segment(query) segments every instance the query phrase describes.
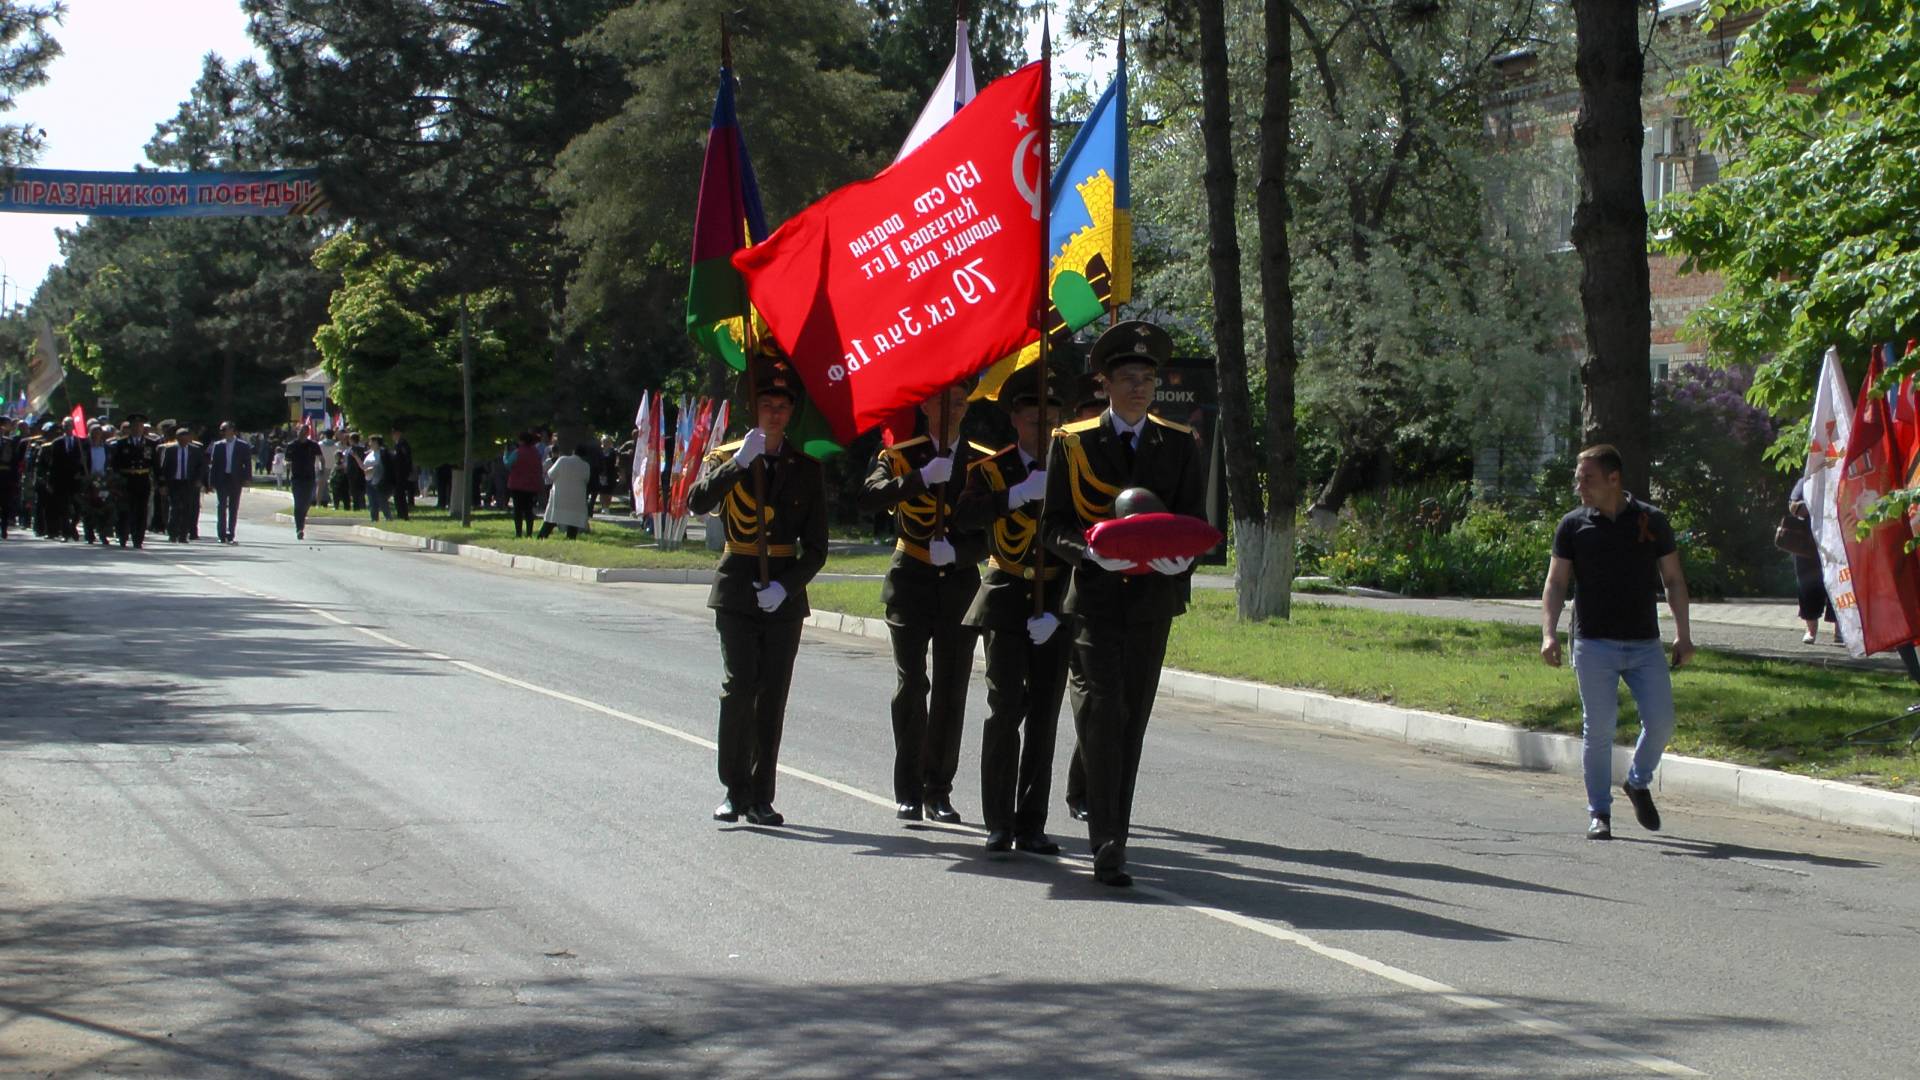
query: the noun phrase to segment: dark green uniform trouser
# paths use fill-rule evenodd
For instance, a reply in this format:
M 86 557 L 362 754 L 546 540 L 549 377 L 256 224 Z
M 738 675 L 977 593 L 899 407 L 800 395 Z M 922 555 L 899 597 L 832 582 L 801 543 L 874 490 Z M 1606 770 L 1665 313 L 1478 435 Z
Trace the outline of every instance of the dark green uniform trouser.
M 716 622 L 721 644 L 723 673 L 717 741 L 719 778 L 737 810 L 772 804 L 775 794 L 779 748 L 790 681 L 804 622 L 797 619 L 772 620 L 759 615 L 716 610 Z
M 896 687 L 890 710 L 896 748 L 894 782 L 896 802 L 904 804 L 950 799 L 962 740 L 965 703 L 977 630 L 957 623 L 919 623 L 888 625 L 896 666 Z
M 1034 645 L 1026 629 L 985 631 L 988 715 L 983 726 L 982 759 L 982 816 L 988 830 L 1006 830 L 1023 835 L 1045 831 L 1059 709 L 1065 688 L 1067 656 L 1070 646 L 1069 627 L 1061 624 L 1044 645 Z
M 1135 623 L 1095 618 L 1074 619 L 1072 647 L 1078 666 L 1070 679 L 1075 724 L 1085 771 L 1090 846 L 1095 850 L 1108 841 L 1125 841 L 1129 834 L 1134 791 L 1144 737 L 1155 698 L 1171 624 L 1171 618 Z

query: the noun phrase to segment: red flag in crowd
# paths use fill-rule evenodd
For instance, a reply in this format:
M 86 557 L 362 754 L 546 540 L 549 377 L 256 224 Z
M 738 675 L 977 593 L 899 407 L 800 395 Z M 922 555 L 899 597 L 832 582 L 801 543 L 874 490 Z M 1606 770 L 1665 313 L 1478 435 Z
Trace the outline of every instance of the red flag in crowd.
M 87 434 L 87 420 L 83 406 L 76 403 L 71 412 L 71 417 L 73 424 L 73 434 L 83 437 Z
M 1893 422 L 1893 439 L 1901 487 L 1920 486 L 1920 388 L 1916 387 L 1914 376 L 1910 373 L 1888 394 Z M 1920 343 L 1911 339 L 1907 344 L 1905 356 L 1912 357 Z
M 1873 526 L 1866 540 L 1855 539 L 1864 512 L 1886 493 L 1902 486 L 1886 396 L 1874 389 L 1883 370 L 1882 350 L 1876 348 L 1862 385 L 1836 495 L 1837 511 L 1862 628 L 1862 643 L 1867 654 L 1887 650 L 1920 638 L 1920 563 L 1905 551 L 1912 534 L 1905 518 Z
M 753 301 L 842 444 L 919 400 L 1036 340 L 1035 295 L 1041 284 L 1041 215 L 1046 184 L 1044 151 L 1048 125 L 1044 64 L 1036 62 L 990 85 L 924 144 L 876 177 L 837 190 L 782 226 L 768 240 L 733 255 Z

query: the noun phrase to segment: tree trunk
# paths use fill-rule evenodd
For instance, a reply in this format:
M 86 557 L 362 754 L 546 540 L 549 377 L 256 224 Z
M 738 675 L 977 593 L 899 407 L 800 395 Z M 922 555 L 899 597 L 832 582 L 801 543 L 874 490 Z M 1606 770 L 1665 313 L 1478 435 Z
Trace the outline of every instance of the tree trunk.
M 1645 496 L 1650 454 L 1650 295 L 1647 250 L 1647 221 L 1641 162 L 1643 135 L 1641 101 L 1644 61 L 1640 42 L 1639 5 L 1612 0 L 1573 0 L 1577 36 L 1576 71 L 1581 103 L 1573 134 L 1580 171 L 1581 192 L 1571 234 L 1582 263 L 1581 292 L 1587 354 L 1581 366 L 1584 440 L 1589 444 L 1610 443 L 1622 453 L 1627 490 Z
M 1223 445 L 1242 613 L 1246 617 L 1247 588 L 1266 574 L 1264 547 L 1257 547 L 1264 535 L 1266 516 L 1245 349 L 1239 249 L 1236 220 L 1237 178 L 1231 142 L 1231 105 L 1228 80 L 1228 57 L 1223 0 L 1200 0 L 1198 7 L 1201 40 L 1202 130 L 1206 161 L 1204 177 L 1208 207 L 1209 265 L 1214 301 L 1212 320 L 1220 403 L 1219 432 Z M 1250 540 L 1259 550 L 1247 547 Z
M 1236 521 L 1238 611 L 1243 619 L 1287 618 L 1290 614 L 1291 583 L 1295 566 L 1294 531 L 1299 499 L 1295 405 L 1296 355 L 1289 233 L 1291 216 L 1288 192 L 1292 99 L 1291 27 L 1287 0 L 1266 0 L 1264 14 L 1265 44 L 1264 103 L 1259 126 L 1261 147 L 1256 203 L 1265 342 L 1264 369 L 1266 388 L 1266 523 Z

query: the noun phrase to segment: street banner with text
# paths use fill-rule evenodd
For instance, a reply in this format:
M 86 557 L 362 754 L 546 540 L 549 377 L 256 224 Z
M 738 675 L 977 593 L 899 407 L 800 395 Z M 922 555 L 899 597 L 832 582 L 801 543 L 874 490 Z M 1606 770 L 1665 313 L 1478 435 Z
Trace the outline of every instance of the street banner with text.
M 926 143 L 872 179 L 838 189 L 785 224 L 766 241 L 734 255 L 753 301 L 839 441 L 844 443 L 885 420 L 896 408 L 919 401 L 1036 340 L 1035 299 L 1041 285 L 1040 238 L 1047 130 L 1043 64 L 1034 63 L 987 87 Z
M 87 172 L 14 168 L 0 173 L 0 211 L 95 216 L 152 217 L 298 216 L 315 212 L 327 204 L 316 170 L 300 169 L 257 172 Z

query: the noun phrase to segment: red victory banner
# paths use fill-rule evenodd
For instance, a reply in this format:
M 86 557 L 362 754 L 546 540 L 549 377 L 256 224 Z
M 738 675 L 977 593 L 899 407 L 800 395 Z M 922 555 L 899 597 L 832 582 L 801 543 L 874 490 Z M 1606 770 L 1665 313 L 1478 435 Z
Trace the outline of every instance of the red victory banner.
M 1889 650 L 1920 638 L 1920 565 L 1905 549 L 1912 534 L 1905 518 L 1873 525 L 1864 540 L 1857 536 L 1867 509 L 1882 496 L 1902 486 L 1886 396 L 1874 388 L 1883 370 L 1882 351 L 1876 347 L 1862 385 L 1836 496 L 1838 516 L 1860 620 L 1865 654 Z M 1892 345 L 1885 347 L 1885 358 L 1891 360 Z
M 785 224 L 764 242 L 736 253 L 732 260 L 746 280 L 752 302 L 795 367 L 809 395 L 843 444 L 886 419 L 897 408 L 914 403 L 1038 339 L 1033 320 L 1041 281 L 1041 230 L 1047 124 L 1044 63 L 1034 63 L 990 85 L 929 140 L 876 177 L 838 189 Z

